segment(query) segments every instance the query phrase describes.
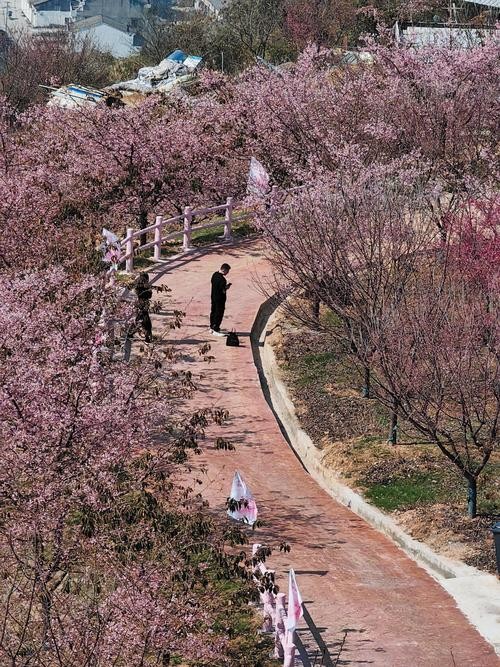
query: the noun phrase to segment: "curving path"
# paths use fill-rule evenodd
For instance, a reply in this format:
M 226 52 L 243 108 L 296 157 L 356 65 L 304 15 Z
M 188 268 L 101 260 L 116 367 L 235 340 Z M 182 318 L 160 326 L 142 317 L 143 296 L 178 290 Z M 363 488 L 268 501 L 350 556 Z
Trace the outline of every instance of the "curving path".
M 256 286 L 255 276 L 263 277 L 268 269 L 262 256 L 260 241 L 245 241 L 235 246 L 212 249 L 204 254 L 173 261 L 157 270 L 157 284 L 167 284 L 172 290 L 170 301 L 187 313 L 182 330 L 168 334 L 169 342 L 173 342 L 190 363 L 194 374 L 202 374 L 195 402 L 200 406 L 216 405 L 227 408 L 231 415 L 229 425 L 209 431 L 209 436 L 221 436 L 232 439 L 236 446 L 235 453 L 214 450 L 212 437 L 207 438 L 202 458 L 207 467 L 202 491 L 214 509 L 222 512 L 235 468 L 240 471 L 254 493 L 265 525 L 250 540 L 271 544 L 286 539 L 293 548 L 288 555 L 273 554 L 268 565 L 280 573 L 282 585 L 289 567 L 294 567 L 305 604 L 331 655 L 335 657 L 340 642 L 347 631 L 340 664 L 388 667 L 498 667 L 500 663 L 492 648 L 467 621 L 448 594 L 421 568 L 385 537 L 333 499 L 316 484 L 303 468 L 286 442 L 262 393 L 251 350 L 249 335 L 257 310 L 264 298 Z M 210 277 L 224 260 L 233 266 L 229 278 L 233 285 L 229 292 L 224 326 L 237 328 L 243 347 L 227 348 L 224 339 L 210 336 L 208 329 Z M 215 361 L 209 365 L 200 361 L 196 348 L 207 340 L 211 343 Z M 307 645 L 310 631 L 305 630 L 300 633 Z M 161 329 L 161 318 L 157 317 L 154 326 Z

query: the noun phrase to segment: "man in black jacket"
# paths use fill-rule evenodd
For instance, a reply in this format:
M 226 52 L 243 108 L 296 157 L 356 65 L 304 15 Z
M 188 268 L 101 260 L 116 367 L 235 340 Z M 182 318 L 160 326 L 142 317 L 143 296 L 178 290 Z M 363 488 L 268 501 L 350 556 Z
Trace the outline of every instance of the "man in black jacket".
M 224 263 L 219 270 L 212 275 L 211 282 L 211 301 L 210 324 L 211 334 L 219 336 L 225 335 L 220 331 L 220 327 L 224 314 L 226 299 L 226 293 L 232 283 L 227 283 L 225 276 L 230 272 L 230 264 Z

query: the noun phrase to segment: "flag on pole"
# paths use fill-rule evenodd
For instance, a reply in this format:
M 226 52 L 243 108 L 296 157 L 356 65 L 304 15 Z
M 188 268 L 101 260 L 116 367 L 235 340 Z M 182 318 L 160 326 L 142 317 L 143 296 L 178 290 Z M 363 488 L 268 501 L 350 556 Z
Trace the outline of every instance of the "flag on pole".
M 269 175 L 264 166 L 255 158 L 251 156 L 250 164 L 247 188 L 247 192 L 252 195 L 263 196 L 267 194 L 269 190 Z
M 118 267 L 118 262 L 121 255 L 121 247 L 120 242 L 117 236 L 109 230 L 103 227 L 102 231 L 102 235 L 104 238 L 104 242 L 102 247 L 103 253 L 103 260 L 107 263 L 111 265 L 111 270 L 117 271 Z
M 295 574 L 293 569 L 290 569 L 289 574 L 288 606 L 286 627 L 288 631 L 293 632 L 298 624 L 299 620 L 303 617 L 302 600 L 300 592 L 297 585 Z
M 236 471 L 233 478 L 230 495 L 230 499 L 241 503 L 239 507 L 233 510 L 228 508 L 228 513 L 234 520 L 243 521 L 252 525 L 256 522 L 258 513 L 257 507 L 254 499 L 249 489 L 238 471 Z
M 103 227 L 102 231 L 102 235 L 108 245 L 119 245 L 119 240 L 117 236 L 112 232 L 109 230 Z
M 397 20 L 394 26 L 394 31 L 395 41 L 398 45 L 400 43 L 401 39 L 401 34 L 400 30 L 399 23 Z

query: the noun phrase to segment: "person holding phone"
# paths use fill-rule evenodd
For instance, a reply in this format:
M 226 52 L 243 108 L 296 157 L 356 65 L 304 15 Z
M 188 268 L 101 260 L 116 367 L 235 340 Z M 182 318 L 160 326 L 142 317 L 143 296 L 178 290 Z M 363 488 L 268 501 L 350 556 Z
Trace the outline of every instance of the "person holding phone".
M 213 335 L 223 336 L 226 335 L 219 330 L 224 316 L 226 300 L 226 294 L 232 283 L 227 283 L 226 276 L 231 268 L 229 264 L 223 263 L 218 271 L 213 274 L 211 280 L 211 301 L 210 324 L 210 330 Z

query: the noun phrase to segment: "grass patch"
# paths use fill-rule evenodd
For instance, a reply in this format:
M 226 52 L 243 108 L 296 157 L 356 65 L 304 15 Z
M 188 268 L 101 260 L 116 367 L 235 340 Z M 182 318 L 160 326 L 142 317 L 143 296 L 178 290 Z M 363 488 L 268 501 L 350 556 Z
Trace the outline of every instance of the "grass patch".
M 221 224 L 213 228 L 197 230 L 193 231 L 191 238 L 192 245 L 197 248 L 212 244 L 221 242 L 224 231 L 224 225 L 221 219 Z M 232 227 L 232 236 L 234 239 L 243 238 L 255 233 L 255 228 L 247 221 L 235 222 Z M 167 242 L 162 245 L 162 257 L 167 257 L 170 255 L 176 254 L 182 251 L 182 236 L 179 239 Z
M 220 241 L 224 231 L 224 225 L 222 224 L 219 226 L 211 229 L 195 231 L 192 235 L 192 243 L 197 247 L 199 247 Z M 255 228 L 247 221 L 240 221 L 242 222 L 237 222 L 232 225 L 232 234 L 233 238 L 243 238 L 255 232 Z
M 149 268 L 154 263 L 153 254 L 152 250 L 147 250 L 139 254 L 134 257 L 134 268 L 136 269 Z
M 248 656 L 252 656 L 252 664 L 256 667 L 278 667 L 281 663 L 268 657 L 272 651 L 273 641 L 271 636 L 260 634 L 262 619 L 259 613 L 251 606 L 242 604 L 241 596 L 244 586 L 243 582 L 225 580 L 213 581 L 214 594 L 224 601 L 231 613 L 223 613 L 215 621 L 212 629 L 217 633 L 230 638 L 230 656 L 235 667 L 243 667 L 248 664 L 246 660 Z
M 336 357 L 334 353 L 328 352 L 304 355 L 301 359 L 289 367 L 294 375 L 297 386 L 304 388 L 315 384 L 318 389 L 317 385 L 323 386 L 327 383 L 331 376 L 330 364 L 334 362 Z
M 375 505 L 381 509 L 388 511 L 392 511 L 400 509 L 408 509 L 426 504 L 431 504 L 439 501 L 440 497 L 440 481 L 437 475 L 432 475 L 421 474 L 406 478 L 395 478 L 383 484 L 375 484 L 368 488 L 365 493 L 366 497 Z
M 493 462 L 486 467 L 479 482 L 478 495 L 478 513 L 487 514 L 500 519 L 500 462 Z
M 362 435 L 352 447 L 356 449 L 363 448 L 368 445 L 384 444 L 385 441 L 378 435 Z
M 335 328 L 339 328 L 342 326 L 342 322 L 338 316 L 331 310 L 326 309 L 321 312 L 320 318 L 323 325 L 328 327 Z

